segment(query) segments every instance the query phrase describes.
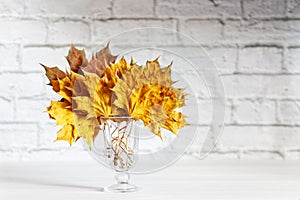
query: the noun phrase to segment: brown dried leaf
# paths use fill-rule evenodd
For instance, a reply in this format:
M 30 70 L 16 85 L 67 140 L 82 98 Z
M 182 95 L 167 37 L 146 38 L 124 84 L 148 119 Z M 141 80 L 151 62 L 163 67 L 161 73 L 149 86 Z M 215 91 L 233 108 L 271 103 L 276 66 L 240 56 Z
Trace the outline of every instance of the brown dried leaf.
M 133 117 L 137 120 L 142 120 L 145 126 L 148 126 L 153 133 L 161 137 L 161 129 L 164 128 L 176 134 L 179 129 L 187 125 L 184 115 L 176 110 L 184 105 L 185 98 L 186 94 L 183 93 L 183 89 L 173 87 L 174 82 L 171 79 L 171 64 L 165 68 L 161 68 L 158 58 L 152 61 L 148 61 L 144 67 L 137 65 L 132 59 L 129 65 L 123 57 L 115 64 L 117 56 L 113 56 L 110 51 L 108 45 L 94 55 L 89 63 L 87 63 L 84 50 L 78 50 L 72 45 L 69 51 L 67 58 L 71 69 L 70 73 L 61 71 L 56 67 L 51 68 L 41 65 L 46 69 L 46 74 L 54 90 L 64 98 L 59 102 L 52 102 L 47 109 L 49 116 L 57 121 L 57 125 L 64 126 L 58 131 L 57 140 L 66 140 L 71 144 L 80 137 L 84 138 L 90 147 L 98 132 L 98 122 L 100 117 L 107 116 L 121 116 L 128 115 Z
M 46 72 L 46 75 L 50 82 L 52 81 L 50 80 L 56 80 L 61 79 L 65 77 L 66 77 L 66 73 L 62 71 L 57 67 L 53 67 L 51 68 L 44 65 L 40 63 L 41 66 L 43 66 Z
M 88 64 L 87 63 L 85 52 L 84 50 L 80 50 L 74 47 L 76 46 L 72 45 L 71 44 L 68 55 L 67 54 L 66 58 L 69 64 L 70 68 L 72 71 L 77 73 L 81 67 L 82 68 L 84 67 Z
M 103 76 L 103 73 L 107 66 L 111 64 L 112 63 L 114 63 L 117 57 L 117 56 L 112 55 L 109 48 L 109 44 L 107 44 L 107 46 L 99 51 L 98 53 L 97 51 L 95 56 L 93 53 L 91 61 L 85 66 L 81 68 L 83 70 L 87 72 L 94 73 L 101 77 Z

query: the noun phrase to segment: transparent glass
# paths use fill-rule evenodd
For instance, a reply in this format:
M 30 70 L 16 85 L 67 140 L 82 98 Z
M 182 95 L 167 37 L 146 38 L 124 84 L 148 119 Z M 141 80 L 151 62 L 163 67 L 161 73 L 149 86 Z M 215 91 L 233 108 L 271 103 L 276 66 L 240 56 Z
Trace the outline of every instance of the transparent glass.
M 111 168 L 115 170 L 116 174 L 115 176 L 116 184 L 110 186 L 105 188 L 107 191 L 114 192 L 133 192 L 138 190 L 138 187 L 129 183 L 130 176 L 128 171 L 133 167 L 137 160 L 138 142 L 139 127 L 134 119 L 130 117 L 102 117 L 101 120 L 100 131 L 104 137 L 105 157 L 108 164 Z

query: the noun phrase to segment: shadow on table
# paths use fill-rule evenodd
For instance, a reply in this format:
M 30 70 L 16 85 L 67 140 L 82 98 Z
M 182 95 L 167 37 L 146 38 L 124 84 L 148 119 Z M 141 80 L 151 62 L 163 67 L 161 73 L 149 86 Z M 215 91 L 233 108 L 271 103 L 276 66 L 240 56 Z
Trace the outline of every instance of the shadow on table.
M 65 183 L 61 183 L 51 182 L 47 180 L 37 179 L 33 179 L 22 177 L 8 177 L 2 176 L 0 179 L 1 179 L 7 182 L 20 183 L 33 185 L 37 185 L 52 186 L 59 187 L 83 189 L 91 190 L 95 191 L 104 192 L 104 188 L 100 186 L 98 187 L 88 186 L 72 184 Z

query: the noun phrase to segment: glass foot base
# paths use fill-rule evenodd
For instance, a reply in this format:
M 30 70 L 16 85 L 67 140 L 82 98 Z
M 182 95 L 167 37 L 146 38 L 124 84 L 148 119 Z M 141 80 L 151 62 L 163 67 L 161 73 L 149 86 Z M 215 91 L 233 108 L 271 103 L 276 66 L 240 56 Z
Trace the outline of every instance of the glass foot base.
M 108 187 L 105 187 L 105 191 L 117 193 L 121 193 L 134 192 L 138 191 L 140 189 L 136 186 L 131 184 L 125 183 L 121 184 L 115 184 Z

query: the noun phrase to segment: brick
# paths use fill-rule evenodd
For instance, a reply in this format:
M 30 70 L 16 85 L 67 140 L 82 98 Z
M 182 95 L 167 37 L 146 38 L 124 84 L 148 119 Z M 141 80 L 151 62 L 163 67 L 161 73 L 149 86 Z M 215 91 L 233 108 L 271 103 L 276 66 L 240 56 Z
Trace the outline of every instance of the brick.
M 29 98 L 24 99 L 20 98 L 22 99 L 18 99 L 16 105 L 16 120 L 19 121 L 27 121 L 32 122 L 45 121 L 49 119 L 48 115 L 46 112 L 46 107 L 51 103 L 47 100 L 34 98 L 27 99 Z M 30 113 L 30 115 L 27 114 Z
M 41 63 L 49 67 L 58 66 L 62 69 L 64 69 L 68 66 L 68 62 L 67 62 L 65 57 L 68 53 L 68 49 L 67 47 L 63 48 L 40 47 L 25 47 L 22 52 L 22 69 L 25 71 L 42 71 L 44 74 L 44 71 L 43 67 L 38 63 Z
M 21 151 L 17 151 L 16 150 L 12 151 L 0 151 L 0 160 L 3 161 L 19 161 L 21 157 Z
M 275 101 L 268 100 L 254 99 L 252 100 L 243 100 L 235 101 L 234 109 L 233 113 L 234 117 L 234 121 L 239 124 L 276 124 L 276 106 Z
M 203 142 L 201 148 L 200 155 L 204 156 L 208 154 L 208 153 L 215 152 L 220 152 L 218 146 L 215 146 L 218 144 L 219 138 L 220 140 L 222 136 L 222 132 L 223 126 L 218 124 L 214 124 L 212 128 L 207 129 L 207 132 L 204 132 L 200 134 L 205 134 L 203 137 Z M 217 127 L 218 126 L 220 127 Z
M 154 15 L 153 10 L 154 3 L 153 0 L 141 0 L 137 1 L 133 0 L 126 1 L 120 0 L 115 0 L 113 4 L 112 13 L 113 11 L 113 17 L 135 17 L 139 18 L 144 17 L 151 17 Z
M 262 75 L 226 75 L 221 78 L 223 82 L 225 93 L 227 97 L 265 97 L 284 98 L 289 97 L 294 98 L 299 97 L 300 92 L 300 88 L 298 87 L 300 83 L 300 76 L 288 75 L 278 75 L 274 76 Z
M 213 109 L 217 109 L 220 107 L 216 107 L 213 103 L 212 99 L 202 99 L 197 101 L 197 105 L 192 103 L 194 102 L 187 100 L 186 105 L 187 106 L 182 109 L 183 113 L 189 118 L 187 118 L 189 123 L 195 125 L 202 125 L 200 126 L 207 125 L 211 125 L 211 123 L 213 123 L 212 117 L 213 119 Z M 224 116 L 222 116 L 227 124 L 231 122 L 231 105 L 228 101 L 223 103 L 226 105 L 223 108 L 223 112 Z M 219 116 L 217 117 L 221 117 L 221 113 L 219 110 Z M 198 106 L 198 112 L 197 114 L 196 110 Z
M 299 17 L 300 15 L 300 2 L 297 0 L 287 0 L 287 15 L 290 17 Z
M 300 71 L 300 48 L 290 48 L 288 49 L 287 62 L 287 66 L 284 68 L 289 72 L 294 72 L 299 73 Z
M 195 73 L 197 72 L 193 71 L 186 71 L 186 72 L 182 74 L 179 70 L 177 73 L 173 73 L 174 75 L 174 80 L 179 80 L 177 86 L 180 87 L 187 88 L 186 93 L 193 95 L 195 95 L 190 98 L 193 100 L 196 98 L 201 100 L 204 99 L 209 99 L 211 98 L 210 91 L 206 83 L 206 80 L 200 75 Z
M 211 60 L 212 59 L 217 68 L 219 72 L 224 73 L 232 73 L 236 71 L 237 53 L 237 49 L 235 48 L 227 48 L 219 47 L 221 48 L 217 48 L 207 49 L 207 50 Z
M 93 32 L 92 37 L 93 42 L 99 42 L 110 41 L 112 49 L 114 45 L 131 45 L 135 47 L 139 47 L 144 44 L 148 45 L 149 44 L 155 45 L 168 44 L 174 44 L 174 40 L 177 41 L 176 34 L 170 34 L 170 32 L 159 28 L 164 28 L 169 29 L 176 30 L 176 20 L 109 20 L 105 21 L 93 21 Z M 146 27 L 159 27 L 158 29 L 142 29 Z M 137 30 L 132 31 L 136 28 Z
M 245 17 L 283 17 L 285 14 L 285 1 L 279 0 L 266 0 L 268 1 L 260 0 L 247 0 L 243 2 L 244 12 Z
M 0 12 L 1 14 L 10 15 L 23 14 L 24 12 L 24 1 L 20 0 L 11 1 L 9 0 L 0 0 Z
M 36 0 L 28 0 L 27 3 L 27 12 L 28 14 L 37 15 L 46 15 L 73 16 L 106 17 L 110 17 L 110 10 L 111 6 L 110 4 L 111 0 L 100 0 L 102 1 L 87 0 L 83 1 L 79 0 L 75 0 L 71 1 L 67 0 L 54 0 L 50 1 Z
M 7 97 L 11 96 L 30 97 L 43 94 L 45 85 L 44 80 L 42 75 L 38 73 L 27 74 L 11 73 L 7 73 L 9 74 L 4 74 L 0 75 L 0 85 L 3 86 L 0 91 L 0 96 Z
M 285 151 L 290 149 L 299 148 L 299 143 L 300 135 L 298 134 L 300 128 L 296 127 L 291 127 L 269 126 L 260 126 L 262 127 L 254 126 L 225 126 L 221 138 L 220 138 L 218 146 L 223 149 L 248 150 L 260 150 L 264 151 L 268 150 L 275 151 Z
M 282 42 L 284 41 L 290 44 L 300 43 L 300 20 L 277 20 L 247 20 L 249 21 L 230 20 L 225 22 L 224 31 L 225 40 L 239 43 L 242 42 L 252 43 L 263 42 L 275 42 L 273 41 Z
M 77 43 L 81 43 L 81 44 L 89 42 L 90 35 L 90 30 L 89 26 L 85 23 L 77 21 L 59 21 L 57 22 L 52 23 L 49 25 L 49 29 L 48 42 L 53 43 L 61 43 L 66 44 Z
M 47 31 L 46 25 L 41 21 L 33 20 L 25 20 L 7 19 L 3 19 L 3 17 L 0 21 L 0 26 L 5 28 L 0 29 L 0 42 L 14 42 L 35 43 L 44 43 L 46 39 Z
M 17 45 L 0 45 L 0 58 L 1 62 L 0 67 L 1 71 L 11 71 L 18 70 L 19 66 L 18 60 L 19 54 L 19 49 Z
M 285 153 L 285 159 L 288 160 L 294 160 L 298 161 L 300 158 L 300 151 L 299 150 L 297 151 L 289 151 Z
M 218 136 L 215 131 L 213 134 L 209 134 L 210 128 L 209 126 L 210 124 L 206 125 L 195 126 L 195 133 L 196 131 L 195 137 L 190 148 L 189 147 L 188 153 L 196 153 L 198 156 L 203 157 L 207 152 L 212 150 L 213 146 L 218 139 L 222 136 L 222 133 L 218 133 Z M 220 152 L 219 151 L 215 149 L 214 151 L 216 152 Z M 207 142 L 207 140 L 210 140 L 210 142 Z
M 192 97 L 187 97 L 186 102 L 186 106 L 182 108 L 182 110 L 183 114 L 187 116 L 188 123 L 195 125 L 211 125 L 211 123 L 213 123 L 212 117 L 213 119 L 213 113 L 214 109 L 218 109 L 221 107 L 217 107 L 212 100 L 213 99 L 202 99 L 198 100 L 195 104 Z M 223 103 L 226 105 L 222 107 L 223 111 L 222 111 L 224 115 L 222 116 L 224 119 L 225 123 L 230 123 L 232 119 L 231 118 L 231 106 L 230 102 L 227 101 Z M 221 111 L 216 111 L 219 113 L 217 117 L 221 117 Z
M 224 104 L 225 104 L 224 108 L 225 110 L 224 123 L 226 124 L 230 123 L 228 124 L 232 123 L 233 119 L 232 114 L 233 116 L 233 112 L 232 107 L 233 107 L 232 103 L 233 105 L 232 101 L 231 101 L 227 99 L 223 100 L 225 101 Z
M 239 71 L 254 72 L 280 72 L 282 67 L 282 49 L 273 47 L 247 47 L 240 50 L 239 59 L 239 65 L 238 67 Z
M 280 123 L 287 124 L 300 124 L 300 102 L 298 101 L 283 100 L 278 102 L 278 118 Z
M 177 17 L 182 17 L 180 16 L 189 17 L 223 17 L 221 16 L 230 17 L 241 17 L 241 6 L 239 2 L 233 0 L 215 1 L 208 1 L 186 0 L 188 1 L 177 0 L 173 1 L 169 0 L 157 0 L 156 3 L 156 15 L 159 16 L 170 17 L 168 16 Z
M 201 150 L 202 150 L 203 144 L 209 130 L 209 126 L 198 126 L 196 130 L 197 130 L 196 135 L 195 133 L 195 137 L 190 148 L 188 149 L 188 153 L 196 153 L 200 154 Z
M 8 99 L 5 99 L 0 97 L 0 108 L 2 115 L 0 115 L 0 121 L 12 121 L 14 117 L 14 108 L 13 101 Z
M 198 101 L 198 105 L 199 115 L 198 113 L 199 118 L 198 120 L 199 124 L 204 125 L 210 125 L 212 120 L 212 116 L 213 106 L 212 101 L 206 100 L 200 100 Z M 192 112 L 186 113 L 189 114 L 195 111 L 190 111 Z
M 26 124 L 16 123 L 14 124 L 0 124 L 0 135 L 2 139 L 0 141 L 0 149 L 3 150 L 26 149 L 30 149 L 35 148 L 37 147 L 38 129 L 36 125 L 32 124 Z
M 194 39 L 199 42 L 204 43 L 210 43 L 214 42 L 219 41 L 222 39 L 222 24 L 217 20 L 188 20 L 181 24 L 181 26 L 180 31 L 186 34 Z

